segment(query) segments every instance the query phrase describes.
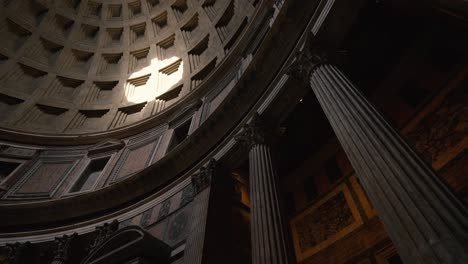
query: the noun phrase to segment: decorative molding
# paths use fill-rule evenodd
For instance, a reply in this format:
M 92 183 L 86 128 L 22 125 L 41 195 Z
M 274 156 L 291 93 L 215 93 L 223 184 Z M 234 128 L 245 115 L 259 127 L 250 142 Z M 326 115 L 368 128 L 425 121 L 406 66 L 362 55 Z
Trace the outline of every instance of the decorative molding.
M 173 246 L 177 245 L 180 241 L 186 237 L 190 223 L 191 219 L 189 210 L 181 210 L 170 217 L 166 233 L 166 239 L 169 244 L 169 245 Z
M 52 197 L 59 188 L 64 181 L 68 176 L 74 170 L 76 166 L 79 162 L 79 159 L 75 157 L 68 157 L 59 159 L 59 160 L 44 157 L 38 159 L 35 163 L 15 185 L 11 188 L 7 192 L 4 199 L 48 199 Z M 19 191 L 35 174 L 39 170 L 42 165 L 47 164 L 67 164 L 68 162 L 68 167 L 64 169 L 63 173 L 57 177 L 56 181 L 49 186 L 49 191 L 44 192 L 24 193 L 20 193 Z
M 20 264 L 22 263 L 22 259 L 25 255 L 25 251 L 31 246 L 31 242 L 23 242 L 25 243 L 15 242 L 17 243 L 10 244 L 6 244 L 6 247 L 8 251 L 7 259 L 7 263 L 12 264 Z
M 61 237 L 56 237 L 54 243 L 55 243 L 55 247 L 53 260 L 58 262 L 61 263 L 65 263 L 69 260 L 72 241 L 77 238 L 78 234 L 76 233 L 71 234 L 73 235 L 65 235 Z
M 168 198 L 168 199 L 161 203 L 161 206 L 158 214 L 157 221 L 159 221 L 163 219 L 167 216 L 169 215 L 171 207 L 171 199 L 172 197 Z
M 5 145 L 1 145 L 0 148 L 0 155 L 3 156 L 7 157 L 25 159 L 29 159 L 31 158 L 41 150 L 34 149 L 20 148 L 19 148 L 12 146 Z
M 187 178 L 187 179 L 165 191 L 153 198 L 149 199 L 150 201 L 116 217 L 93 223 L 86 226 L 76 227 L 67 231 L 70 234 L 76 231 L 79 235 L 91 233 L 96 231 L 96 226 L 105 224 L 111 221 L 116 220 L 120 222 L 119 229 L 132 225 L 132 221 L 134 218 L 148 210 L 152 210 L 160 204 L 166 201 L 170 200 L 179 192 L 191 184 L 191 178 Z M 28 242 L 35 243 L 40 243 L 53 240 L 57 236 L 61 235 L 65 232 L 61 229 L 60 231 L 54 230 L 50 230 L 43 232 L 36 232 L 32 233 L 28 236 L 22 237 L 18 235 L 13 238 L 9 237 L 4 237 L 0 236 L 0 245 L 5 245 L 13 241 L 13 242 L 18 241 L 24 243 Z M 157 222 L 164 219 L 167 215 L 162 218 L 154 220 Z M 154 213 L 158 211 L 156 209 Z M 170 210 L 170 203 L 169 208 Z
M 329 59 L 328 53 L 318 39 L 312 32 L 308 31 L 307 35 L 305 37 L 304 43 L 301 49 L 297 50 L 295 55 L 295 59 L 285 70 L 286 74 L 293 77 L 298 80 L 304 81 L 308 81 L 310 75 L 315 67 L 324 63 L 328 61 Z
M 193 200 L 194 194 L 194 187 L 193 185 L 189 185 L 183 189 L 182 192 L 180 204 L 179 203 L 179 208 L 183 207 L 184 206 Z
M 189 119 L 193 117 L 195 111 L 197 111 L 203 104 L 202 100 L 198 100 L 189 104 L 178 112 L 174 114 L 171 118 L 170 117 L 168 123 L 171 129 L 177 127 L 182 124 Z
M 91 252 L 94 250 L 115 232 L 119 229 L 119 223 L 117 220 L 111 221 L 113 222 L 103 224 L 102 226 L 97 226 L 96 228 L 96 232 L 97 234 L 94 240 L 92 245 L 90 247 L 89 252 Z
M 130 175 L 142 170 L 151 164 L 151 163 L 156 151 L 158 150 L 162 137 L 162 135 L 153 136 L 155 135 L 151 135 L 147 138 L 139 141 L 131 145 L 129 144 L 123 151 L 110 175 L 108 182 L 111 183 L 127 178 L 128 175 L 119 175 L 121 170 L 126 164 L 126 162 L 132 151 L 134 151 L 152 144 L 151 148 L 146 159 L 144 167 L 134 172 L 129 174 Z M 142 159 L 145 157 L 137 157 Z
M 136 226 L 128 226 L 114 233 L 109 237 L 99 246 L 87 256 L 85 258 L 81 263 L 85 264 L 98 263 L 121 263 L 129 261 L 132 263 L 169 263 L 171 248 L 166 244 L 153 236 L 140 227 Z
M 89 207 L 97 207 L 104 202 L 108 205 L 109 212 L 114 211 L 116 204 L 121 205 L 123 200 L 128 201 L 127 196 L 130 198 L 135 197 L 147 198 L 149 192 L 144 189 L 139 190 L 136 188 L 124 195 L 119 195 L 115 196 L 115 191 L 121 190 L 121 187 L 130 188 L 136 187 L 138 181 L 141 185 L 142 179 L 149 184 L 151 189 L 155 190 L 157 186 L 162 188 L 166 186 L 159 183 L 159 179 L 149 180 L 149 173 L 143 173 L 133 179 L 126 181 L 125 184 L 120 184 L 101 190 L 99 194 L 99 199 L 95 199 L 95 197 L 87 194 L 67 199 L 70 203 L 64 203 L 57 205 L 57 203 L 51 203 L 52 207 L 49 212 L 59 212 L 57 211 L 68 212 L 65 208 L 59 208 L 65 204 L 69 205 L 84 198 L 94 201 L 82 209 L 85 211 L 59 215 L 54 213 L 50 213 L 52 219 L 59 218 L 65 221 L 77 215 L 83 215 L 89 212 L 89 214 L 94 213 L 99 214 L 98 210 Z M 241 120 L 240 118 L 245 116 L 245 109 L 249 109 L 253 106 L 255 99 L 267 88 L 263 87 L 256 87 L 256 89 L 247 89 L 244 81 L 238 83 L 240 87 L 233 88 L 234 93 L 229 95 L 229 102 L 233 104 L 240 101 L 244 104 L 240 109 L 234 109 L 228 104 L 212 115 L 208 121 L 210 126 L 211 123 L 216 124 L 216 128 L 223 128 L 214 130 L 205 128 L 202 130 L 197 130 L 195 135 L 197 140 L 206 136 L 205 132 L 210 131 L 214 132 L 209 136 L 214 140 L 220 141 L 222 136 L 218 133 L 225 133 L 227 128 L 234 129 L 234 126 Z M 175 162 L 178 168 L 173 171 L 167 171 L 166 167 L 163 162 L 154 165 L 155 171 L 159 171 L 165 183 L 175 178 L 177 172 L 177 177 L 182 177 L 179 168 L 186 170 L 186 165 L 181 162 Z M 245 72 L 249 75 L 246 78 L 252 77 L 252 81 L 260 81 L 271 77 L 278 69 L 277 65 L 272 65 L 272 67 L 264 71 L 257 71 L 254 73 L 250 68 Z M 200 146 L 197 150 L 201 155 L 207 155 L 209 150 L 217 147 L 210 141 L 206 140 L 202 140 Z M 15 207 L 16 212 L 8 217 L 8 219 L 16 219 L 16 215 L 30 215 L 26 212 L 23 212 L 21 207 L 17 211 Z M 29 220 L 22 218 L 25 220 L 17 219 L 19 220 L 14 226 L 19 226 L 26 222 L 31 222 L 31 226 L 39 221 L 33 220 Z M 187 149 L 189 156 L 195 157 L 185 161 L 193 163 L 195 159 L 201 160 L 197 155 L 192 155 L 191 146 Z M 277 59 L 283 60 L 286 55 L 279 53 Z M 277 47 L 272 44 L 266 43 L 267 47 Z M 259 10 L 263 10 L 263 5 L 259 5 Z M 231 120 L 225 121 L 227 114 Z M 263 54 L 263 48 L 257 52 Z M 252 63 L 261 61 L 254 59 Z M 70 220 L 71 224 L 76 221 Z M 42 206 L 32 206 L 36 208 Z M 77 223 L 77 225 L 82 226 L 82 224 Z M 301 25 L 304 23 L 295 23 Z M 273 40 L 275 44 L 278 41 Z M 10 210 L 1 210 L 5 212 Z M 220 115 L 223 111 L 223 116 Z M 57 144 L 62 144 L 62 141 Z
M 348 187 L 343 183 L 330 193 L 311 207 L 306 210 L 292 219 L 290 223 L 292 232 L 293 242 L 296 254 L 297 261 L 300 262 L 304 260 L 330 245 L 336 241 L 342 238 L 363 224 L 363 221 L 359 213 L 356 202 L 353 199 Z
M 113 139 L 106 139 L 88 149 L 88 156 L 92 155 L 114 151 L 117 151 L 121 149 L 125 146 L 125 142 L 123 140 Z
M 192 179 L 193 191 L 195 195 L 199 193 L 210 185 L 213 178 L 214 178 L 216 169 L 217 163 L 215 159 L 211 159 L 206 167 L 201 168 L 199 173 L 192 176 Z
M 235 140 L 242 146 L 250 150 L 250 149 L 256 145 L 262 144 L 266 144 L 267 138 L 270 133 L 267 129 L 264 123 L 261 119 L 257 111 L 253 116 L 251 121 L 243 126 L 243 130 L 239 134 L 235 136 Z

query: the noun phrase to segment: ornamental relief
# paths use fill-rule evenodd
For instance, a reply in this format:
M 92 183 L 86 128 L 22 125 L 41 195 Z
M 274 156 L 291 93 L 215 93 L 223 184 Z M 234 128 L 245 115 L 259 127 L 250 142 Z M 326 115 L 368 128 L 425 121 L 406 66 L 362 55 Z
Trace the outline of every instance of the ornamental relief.
M 468 142 L 468 95 L 461 86 L 445 98 L 443 102 L 438 109 L 429 114 L 417 124 L 415 128 L 410 131 L 407 135 L 408 140 L 413 143 L 414 146 L 424 159 L 431 164 L 435 169 L 439 169 L 446 163 L 464 149 Z
M 347 205 L 343 192 L 339 192 L 339 193 L 324 203 L 315 210 L 317 211 L 305 215 L 301 220 L 297 222 L 295 226 L 298 233 L 299 243 L 300 250 L 303 252 L 312 247 L 326 240 L 330 237 L 349 225 L 354 222 L 352 214 L 349 207 Z
M 302 261 L 318 252 L 338 240 L 342 238 L 357 228 L 362 225 L 363 221 L 358 211 L 357 206 L 351 195 L 349 188 L 343 183 L 317 203 L 291 220 L 291 227 L 296 257 L 298 262 Z

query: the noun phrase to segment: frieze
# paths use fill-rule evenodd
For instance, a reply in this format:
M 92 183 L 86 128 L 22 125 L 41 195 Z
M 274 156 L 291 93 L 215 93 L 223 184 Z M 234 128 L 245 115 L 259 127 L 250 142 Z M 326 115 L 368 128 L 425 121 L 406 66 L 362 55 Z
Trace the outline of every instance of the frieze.
M 189 216 L 187 210 L 183 210 L 176 214 L 170 219 L 167 234 L 167 240 L 170 244 L 174 244 L 178 242 L 183 238 L 188 226 Z
M 131 225 L 132 223 L 133 218 L 128 218 L 130 219 L 127 219 L 120 223 L 119 226 L 120 229 Z
M 166 217 L 170 213 L 171 199 L 166 199 L 162 204 L 159 212 L 157 221 L 159 221 Z
M 182 194 L 180 204 L 179 208 L 180 207 L 182 207 L 189 203 L 189 202 L 193 200 L 194 192 L 193 187 L 192 185 L 188 185 L 182 190 Z
M 141 226 L 145 228 L 151 224 L 151 218 L 153 211 L 154 208 L 151 208 L 143 213 L 140 223 Z
M 194 195 L 199 193 L 210 185 L 212 180 L 215 175 L 216 169 L 216 160 L 212 159 L 208 164 L 206 167 L 201 168 L 199 173 L 192 176 L 192 181 Z

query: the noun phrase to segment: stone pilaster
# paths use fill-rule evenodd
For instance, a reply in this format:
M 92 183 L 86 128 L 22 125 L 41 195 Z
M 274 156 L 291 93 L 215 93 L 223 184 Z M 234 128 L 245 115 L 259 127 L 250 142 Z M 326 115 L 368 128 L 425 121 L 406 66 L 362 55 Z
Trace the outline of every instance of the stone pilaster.
M 365 190 L 376 209 L 398 251 L 405 263 L 425 264 L 446 263 L 468 263 L 468 211 L 446 186 L 441 182 L 433 170 L 408 145 L 397 132 L 346 77 L 337 67 L 326 63 L 318 57 L 307 56 L 311 61 L 306 63 L 303 72 L 307 74 L 312 88 Z M 306 53 L 313 49 L 307 49 Z
M 191 264 L 198 264 L 202 263 L 203 253 L 205 245 L 206 230 L 206 226 L 208 215 L 208 210 L 211 190 L 210 186 L 216 169 L 216 160 L 211 160 L 207 166 L 200 169 L 200 172 L 192 177 L 192 183 L 194 190 L 193 210 L 194 214 L 191 221 L 191 227 L 187 240 L 184 259 L 184 263 Z
M 272 161 L 272 157 L 270 149 L 266 142 L 269 134 L 262 123 L 257 113 L 251 123 L 245 125 L 244 130 L 236 137 L 236 141 L 243 145 L 249 149 L 250 192 L 251 206 L 251 231 L 252 253 L 252 264 L 283 264 L 290 263 L 290 261 L 285 230 L 284 214 L 282 212 L 280 204 L 280 193 L 277 176 Z
M 51 264 L 67 264 L 70 258 L 71 244 L 74 239 L 78 236 L 75 232 L 74 234 L 70 235 L 65 235 L 61 237 L 56 237 L 54 242 L 55 244 L 54 256 L 52 261 Z

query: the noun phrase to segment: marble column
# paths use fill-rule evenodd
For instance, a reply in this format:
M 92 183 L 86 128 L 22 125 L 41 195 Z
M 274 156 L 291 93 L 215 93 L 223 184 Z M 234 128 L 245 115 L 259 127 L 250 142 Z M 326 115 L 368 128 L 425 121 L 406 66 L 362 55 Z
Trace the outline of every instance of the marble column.
M 236 141 L 249 149 L 250 194 L 251 204 L 251 232 L 252 264 L 283 264 L 290 263 L 289 253 L 287 245 L 284 216 L 281 209 L 280 202 L 280 193 L 277 176 L 272 161 L 272 157 L 270 149 L 266 141 L 268 134 L 257 113 L 251 122 L 245 125 L 243 131 L 235 137 Z
M 440 180 L 435 173 L 401 137 L 398 133 L 336 66 L 326 63 L 326 57 L 321 53 L 314 53 L 321 48 L 315 40 L 309 37 L 304 49 L 297 59 L 295 64 L 303 64 L 298 67 L 291 67 L 288 73 L 307 79 L 356 173 L 404 262 L 414 264 L 457 263 L 457 264 L 468 263 L 468 210 Z

